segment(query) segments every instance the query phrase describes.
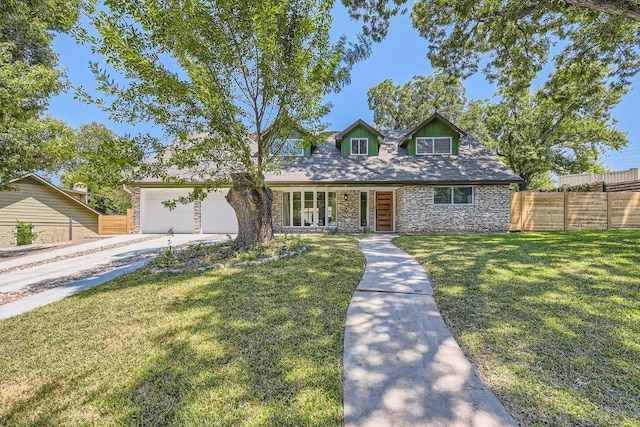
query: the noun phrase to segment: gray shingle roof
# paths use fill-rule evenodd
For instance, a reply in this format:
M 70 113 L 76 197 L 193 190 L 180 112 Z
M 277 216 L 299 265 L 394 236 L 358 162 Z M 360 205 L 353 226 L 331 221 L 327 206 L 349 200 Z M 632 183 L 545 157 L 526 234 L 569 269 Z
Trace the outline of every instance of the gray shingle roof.
M 316 148 L 311 157 L 295 157 L 284 165 L 280 173 L 270 173 L 265 177 L 269 185 L 332 184 L 405 184 L 418 183 L 422 184 L 437 183 L 445 184 L 468 183 L 514 183 L 522 181 L 515 173 L 473 138 L 467 137 L 460 140 L 458 155 L 431 155 L 413 156 L 408 154 L 405 148 L 398 146 L 409 131 L 381 131 L 385 137 L 380 147 L 379 156 L 355 156 L 343 157 L 334 142 L 333 137 L 326 143 Z

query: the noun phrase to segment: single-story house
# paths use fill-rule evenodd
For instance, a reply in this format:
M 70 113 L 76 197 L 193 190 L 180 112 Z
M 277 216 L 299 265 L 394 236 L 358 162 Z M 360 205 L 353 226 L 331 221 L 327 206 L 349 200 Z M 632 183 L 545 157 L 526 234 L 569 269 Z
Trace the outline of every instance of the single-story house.
M 15 233 L 17 221 L 31 224 L 37 236 L 36 243 L 49 243 L 70 240 L 75 240 L 97 235 L 100 214 L 86 204 L 86 193 L 83 189 L 65 190 L 56 186 L 32 172 L 26 176 L 10 181 L 15 190 L 0 191 L 0 246 L 6 246 L 15 245 Z
M 266 183 L 274 192 L 273 215 L 274 228 L 284 233 L 321 232 L 328 227 L 336 227 L 342 232 L 364 231 L 410 233 L 451 232 L 500 232 L 509 230 L 510 185 L 522 181 L 518 176 L 476 140 L 442 116 L 436 113 L 415 128 L 407 131 L 379 131 L 360 119 L 340 132 L 331 134 L 325 143 L 310 149 L 301 148 L 299 139 L 292 138 L 287 153 L 290 157 L 278 173 L 268 173 Z M 177 206 L 173 211 L 165 208 L 162 202 L 184 196 L 190 192 L 190 188 L 173 186 L 154 180 L 133 182 L 134 233 L 166 233 L 171 227 L 175 233 L 233 233 L 237 231 L 235 213 L 225 200 L 226 188 L 210 194 L 205 200 Z

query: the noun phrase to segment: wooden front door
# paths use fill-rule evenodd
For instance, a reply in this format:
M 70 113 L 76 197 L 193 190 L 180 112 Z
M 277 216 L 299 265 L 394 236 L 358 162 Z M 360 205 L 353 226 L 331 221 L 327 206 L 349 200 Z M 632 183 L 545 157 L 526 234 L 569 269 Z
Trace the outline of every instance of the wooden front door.
M 376 192 L 376 227 L 375 231 L 393 231 L 393 192 Z

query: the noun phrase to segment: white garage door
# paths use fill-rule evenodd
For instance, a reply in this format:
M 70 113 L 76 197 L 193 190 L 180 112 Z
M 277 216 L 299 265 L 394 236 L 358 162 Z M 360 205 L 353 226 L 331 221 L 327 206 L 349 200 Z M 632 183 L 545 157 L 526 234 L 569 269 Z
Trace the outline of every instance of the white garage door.
M 237 233 L 238 229 L 237 218 L 233 209 L 226 200 L 225 196 L 228 190 L 217 190 L 209 194 L 206 199 L 202 201 L 202 232 L 206 234 L 227 233 Z
M 177 203 L 175 208 L 171 210 L 164 206 L 162 202 L 172 200 L 189 194 L 189 190 L 185 189 L 141 189 L 140 200 L 140 229 L 143 234 L 167 233 L 170 228 L 173 228 L 174 233 L 180 233 L 185 234 L 193 233 L 194 223 L 194 210 L 193 203 L 183 204 Z

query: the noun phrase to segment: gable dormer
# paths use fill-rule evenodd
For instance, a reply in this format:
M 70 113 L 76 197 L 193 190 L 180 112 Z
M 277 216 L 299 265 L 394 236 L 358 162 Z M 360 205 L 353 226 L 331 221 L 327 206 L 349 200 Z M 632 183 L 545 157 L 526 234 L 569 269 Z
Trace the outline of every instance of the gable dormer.
M 467 136 L 466 132 L 454 125 L 438 113 L 435 113 L 415 128 L 408 132 L 400 142 L 400 146 L 404 147 L 410 155 L 441 155 L 458 154 L 459 144 L 460 140 Z
M 359 119 L 344 130 L 334 135 L 336 147 L 340 149 L 342 156 L 378 156 L 380 145 L 384 137 L 382 134 L 362 120 Z
M 311 155 L 312 148 L 309 144 L 305 144 L 303 133 L 295 129 L 290 135 L 286 137 L 276 138 L 271 145 L 271 153 L 273 154 L 277 153 L 285 157 L 307 157 Z

